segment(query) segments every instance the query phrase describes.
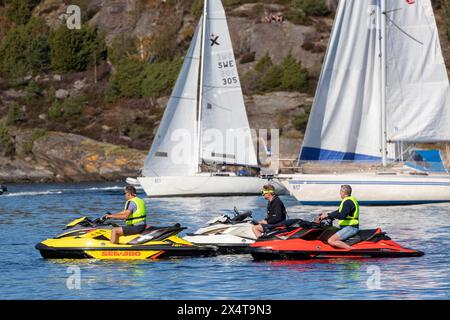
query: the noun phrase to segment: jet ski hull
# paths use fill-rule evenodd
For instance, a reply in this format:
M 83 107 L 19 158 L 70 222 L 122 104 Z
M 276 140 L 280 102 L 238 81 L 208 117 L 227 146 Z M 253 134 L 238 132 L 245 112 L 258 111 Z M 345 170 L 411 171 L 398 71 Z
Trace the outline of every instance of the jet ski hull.
M 179 257 L 194 257 L 215 256 L 217 253 L 217 248 L 213 246 L 202 245 L 196 245 L 177 236 L 180 231 L 184 229 L 177 224 L 169 227 L 148 227 L 140 234 L 125 236 L 120 236 L 118 245 L 110 243 L 111 235 L 111 226 L 91 227 L 86 227 L 85 224 L 92 224 L 92 221 L 84 217 L 74 221 L 68 225 L 69 230 L 60 235 L 37 244 L 35 248 L 40 251 L 43 258 L 52 259 L 110 259 L 133 260 L 156 259 Z
M 148 245 L 125 247 L 105 247 L 101 248 L 85 247 L 76 248 L 64 247 L 51 247 L 39 242 L 35 248 L 40 251 L 42 257 L 46 259 L 104 259 L 135 260 L 158 259 L 184 257 L 202 257 L 215 256 L 217 253 L 217 249 L 212 246 L 177 246 L 177 247 L 169 245 Z
M 351 250 L 337 249 L 321 241 L 310 241 L 299 239 L 293 239 L 291 240 L 277 240 L 261 242 L 257 242 L 249 248 L 249 252 L 255 260 L 296 260 L 319 259 L 342 258 L 387 258 L 410 257 L 415 257 L 424 256 L 423 252 L 402 247 L 392 241 L 388 240 L 382 244 L 372 243 L 361 243 L 354 245 Z
M 188 241 L 200 246 L 209 245 L 217 247 L 217 254 L 243 254 L 247 253 L 248 246 L 255 241 L 251 239 L 247 239 L 231 235 L 190 235 L 183 238 Z
M 421 251 L 405 248 L 394 241 L 383 232 L 380 228 L 364 230 L 359 230 L 358 233 L 344 241 L 351 249 L 342 249 L 331 246 L 328 242 L 329 238 L 336 233 L 339 229 L 332 226 L 310 222 L 299 219 L 294 220 L 287 220 L 284 225 L 264 235 L 251 245 L 248 251 L 255 260 L 293 260 L 343 258 L 387 258 L 410 257 L 419 257 L 425 255 Z

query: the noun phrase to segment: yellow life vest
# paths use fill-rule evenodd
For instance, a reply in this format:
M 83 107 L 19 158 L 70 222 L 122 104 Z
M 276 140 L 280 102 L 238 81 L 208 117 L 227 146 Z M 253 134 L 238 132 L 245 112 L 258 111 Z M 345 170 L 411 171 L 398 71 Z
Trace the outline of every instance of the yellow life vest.
M 338 211 L 341 212 L 343 208 L 343 205 L 345 201 L 350 200 L 354 203 L 355 207 L 355 210 L 353 214 L 349 214 L 344 220 L 339 220 L 339 225 L 343 227 L 346 226 L 358 226 L 359 224 L 359 215 L 360 211 L 359 209 L 359 205 L 357 201 L 353 196 L 350 196 L 343 199 L 339 207 Z
M 143 222 L 145 223 L 146 221 L 146 209 L 144 200 L 141 199 L 137 197 L 134 197 L 126 202 L 124 210 L 128 210 L 127 209 L 129 202 L 132 202 L 136 204 L 137 210 L 131 214 L 130 214 L 126 220 L 126 225 L 136 225 Z

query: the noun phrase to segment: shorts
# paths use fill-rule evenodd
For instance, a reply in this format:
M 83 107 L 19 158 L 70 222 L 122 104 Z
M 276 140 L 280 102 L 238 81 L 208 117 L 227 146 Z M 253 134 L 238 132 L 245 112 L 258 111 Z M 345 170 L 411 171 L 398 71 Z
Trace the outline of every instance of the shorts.
M 131 225 L 123 226 L 122 229 L 124 236 L 126 236 L 138 234 L 144 231 L 146 227 L 146 224 L 140 224 L 136 225 Z
M 341 241 L 343 241 L 355 235 L 359 232 L 359 229 L 355 227 L 351 226 L 346 226 L 339 230 L 336 234 L 338 234 L 340 238 Z
M 277 227 L 285 225 L 284 224 L 284 222 L 285 220 L 282 221 L 278 223 L 272 224 L 261 224 L 262 227 L 264 232 L 265 233 L 274 229 Z

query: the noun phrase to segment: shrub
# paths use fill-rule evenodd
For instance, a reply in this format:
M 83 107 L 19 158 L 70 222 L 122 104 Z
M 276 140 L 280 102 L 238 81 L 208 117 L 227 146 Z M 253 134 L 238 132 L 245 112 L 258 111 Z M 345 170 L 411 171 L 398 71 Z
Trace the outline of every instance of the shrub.
M 324 0 L 292 0 L 289 6 L 289 9 L 286 15 L 287 20 L 291 21 L 292 23 L 299 24 L 306 24 L 308 16 L 322 16 L 329 15 L 330 11 Z
M 11 28 L 0 44 L 0 75 L 1 75 L 7 78 L 13 78 L 22 76 L 26 74 L 30 68 L 28 62 L 28 58 L 27 54 L 28 48 L 32 41 L 32 39 L 24 26 L 17 26 L 19 27 Z
M 26 93 L 25 100 L 29 102 L 30 101 L 37 97 L 41 94 L 41 90 L 37 83 L 34 81 L 30 81 L 27 86 L 25 90 L 26 90 Z
M 142 85 L 142 96 L 148 96 L 153 98 L 157 98 L 165 94 L 169 94 L 175 83 L 181 68 L 183 61 L 178 58 L 173 60 L 160 62 L 147 65 L 144 71 Z
M 9 107 L 6 124 L 9 125 L 14 125 L 25 120 L 25 116 L 24 112 L 20 109 L 19 105 L 15 102 L 12 102 Z
M 51 65 L 54 70 L 62 72 L 75 71 L 83 71 L 94 64 L 94 61 L 100 61 L 105 59 L 106 55 L 106 46 L 103 35 L 99 35 L 96 29 L 88 26 L 85 26 L 80 29 L 69 30 L 65 25 L 61 25 L 55 32 L 51 34 L 49 40 L 51 55 Z
M 2 40 L 0 44 L 0 75 L 9 78 L 14 78 L 23 76 L 31 71 L 41 71 L 48 66 L 49 58 L 49 51 L 47 41 L 47 36 L 48 28 L 42 18 L 31 18 L 27 24 L 11 28 Z
M 262 76 L 260 81 L 259 90 L 260 90 L 264 92 L 269 92 L 278 89 L 281 85 L 281 79 L 283 75 L 283 68 L 278 65 L 274 65 L 268 69 Z
M 51 120 L 69 120 L 81 115 L 83 107 L 88 99 L 82 94 L 79 95 L 67 97 L 62 103 L 55 98 L 48 110 L 48 118 Z
M 286 19 L 291 22 L 295 24 L 306 24 L 307 20 L 307 17 L 305 12 L 297 5 L 295 5 L 291 4 L 287 13 L 286 14 Z M 292 1 L 292 3 L 296 2 L 297 1 Z
M 256 65 L 254 70 L 251 70 L 244 75 L 243 80 L 244 90 L 252 92 L 252 91 L 267 92 L 278 90 L 301 91 L 307 89 L 308 85 L 308 71 L 290 54 L 278 65 L 274 65 L 270 57 L 266 54 Z
M 281 79 L 281 89 L 285 90 L 294 91 L 300 91 L 306 89 L 308 86 L 308 71 L 304 68 L 303 68 L 301 64 L 296 61 L 290 53 L 283 61 L 281 65 L 283 72 Z
M 273 66 L 273 63 L 271 58 L 267 52 L 266 55 L 261 58 L 255 66 L 255 71 L 262 73 L 266 72 L 269 68 Z
M 202 16 L 203 12 L 203 6 L 204 0 L 194 0 L 194 1 L 191 8 L 191 13 L 195 18 L 197 21 Z
M 31 10 L 30 1 L 26 0 L 10 0 L 7 5 L 6 16 L 12 21 L 18 25 L 23 25 L 27 23 L 31 16 Z
M 291 5 L 290 7 L 298 8 L 305 12 L 306 15 L 317 16 L 324 16 L 329 14 L 330 12 L 325 2 L 325 0 L 293 0 L 291 1 Z
M 48 41 L 48 35 L 43 35 L 33 39 L 30 45 L 28 52 L 27 58 L 27 62 L 32 70 L 40 72 L 48 70 L 50 66 L 50 49 Z
M 110 86 L 115 93 L 119 96 L 128 97 L 128 98 L 139 97 L 141 96 L 141 85 L 143 77 L 144 64 L 136 60 L 125 59 L 120 62 L 117 67 L 116 73 L 112 76 Z
M 13 156 L 15 153 L 15 145 L 11 135 L 10 134 L 8 129 L 4 126 L 2 122 L 0 122 L 0 155 L 5 156 Z

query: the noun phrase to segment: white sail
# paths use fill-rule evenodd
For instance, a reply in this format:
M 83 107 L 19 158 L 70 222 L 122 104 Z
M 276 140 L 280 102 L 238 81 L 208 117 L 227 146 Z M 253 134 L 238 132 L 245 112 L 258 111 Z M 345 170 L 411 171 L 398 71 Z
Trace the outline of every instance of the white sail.
M 246 111 L 231 40 L 226 19 L 225 12 L 220 0 L 205 0 L 206 9 L 205 38 L 203 76 L 201 120 L 200 159 L 209 162 L 257 166 L 257 161 Z
M 380 145 L 381 124 L 380 95 L 380 47 L 378 39 L 379 19 L 377 0 L 341 0 L 338 7 L 329 44 L 312 108 L 302 148 L 300 160 L 374 160 L 381 158 Z
M 179 176 L 194 175 L 197 169 L 197 156 L 195 153 L 195 145 L 196 129 L 198 82 L 201 40 L 201 29 L 202 21 L 199 22 L 176 83 L 151 148 L 144 164 L 143 176 Z
M 416 0 L 414 4 L 409 4 L 405 1 L 386 1 L 386 97 L 388 140 L 412 142 L 427 142 L 450 141 L 450 107 L 449 84 L 447 72 L 442 54 L 437 27 L 430 0 Z
M 450 141 L 450 121 L 449 84 L 430 0 L 418 0 L 410 4 L 405 0 L 340 0 L 330 41 L 300 155 L 300 160 L 381 160 L 383 141 L 387 142 L 388 157 L 394 158 L 395 142 L 425 142 Z M 384 108 L 386 112 L 386 138 L 382 133 Z M 381 5 L 383 1 L 386 7 L 386 15 L 382 14 Z M 383 104 L 382 91 L 385 91 L 385 108 Z M 380 23 L 385 17 L 385 24 Z

